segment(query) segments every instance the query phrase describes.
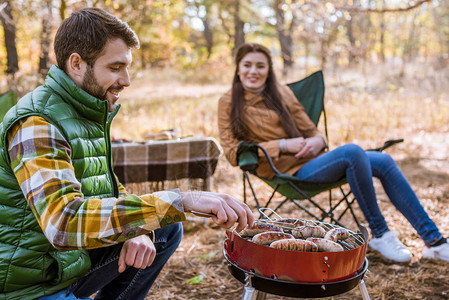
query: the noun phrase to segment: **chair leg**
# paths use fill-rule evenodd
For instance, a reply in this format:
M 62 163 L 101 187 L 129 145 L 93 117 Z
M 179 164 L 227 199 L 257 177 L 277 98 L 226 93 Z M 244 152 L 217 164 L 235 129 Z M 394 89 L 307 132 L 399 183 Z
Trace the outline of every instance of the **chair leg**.
M 346 200 L 347 203 L 347 207 L 348 206 L 352 216 L 354 220 L 358 227 L 360 227 L 360 222 L 358 220 L 357 216 L 356 216 L 354 211 L 352 207 L 352 205 L 355 201 L 355 198 L 351 201 Z
M 318 209 L 320 210 L 322 214 L 321 218 L 312 213 L 306 208 L 298 203 L 296 201 L 292 200 L 295 205 L 299 207 L 305 211 L 310 215 L 320 221 L 324 221 L 327 218 L 329 218 L 331 223 L 332 222 L 340 226 L 343 226 L 339 220 L 335 219 L 333 215 L 333 208 L 331 207 L 329 211 L 326 211 L 314 201 L 311 197 L 301 190 L 297 188 L 294 184 L 289 183 L 290 186 L 294 189 Z
M 346 203 L 346 207 L 343 211 L 338 218 L 338 220 L 342 220 L 341 219 L 345 213 L 349 210 L 352 216 L 354 221 L 357 225 L 357 227 L 360 227 L 360 223 L 352 207 L 353 204 L 356 200 L 354 196 L 352 200 L 348 200 L 348 198 L 352 193 L 350 189 L 348 193 L 345 193 L 341 186 L 340 189 L 344 197 L 341 199 L 344 200 Z M 339 203 L 334 207 L 336 207 L 341 203 Z
M 276 186 L 273 191 L 269 199 L 266 203 L 264 207 L 268 208 L 271 203 L 271 202 L 275 195 L 279 187 L 279 185 L 276 185 Z M 279 205 L 274 211 L 276 211 L 283 203 Z M 270 216 L 272 215 L 271 213 Z
M 280 203 L 276 209 L 277 209 L 282 205 L 289 200 L 295 205 L 299 208 L 304 211 L 309 215 L 319 221 L 322 222 L 328 217 L 330 218 L 330 222 L 338 225 L 343 227 L 343 224 L 331 216 L 326 213 L 321 207 L 317 207 L 323 212 L 323 215 L 320 217 L 315 214 L 308 209 L 307 208 L 296 201 L 292 199 L 286 198 L 285 199 L 282 203 Z M 311 203 L 315 203 L 312 200 L 308 199 Z
M 286 198 L 279 204 L 278 205 L 278 206 L 273 209 L 273 213 L 272 211 L 268 216 L 269 217 L 271 217 L 276 211 L 288 201 L 292 199 Z
M 330 212 L 334 215 L 333 211 L 334 211 L 343 203 L 349 203 L 347 200 L 348 196 L 352 193 L 350 192 L 347 194 L 345 194 L 344 190 L 341 189 L 343 196 L 333 207 L 331 204 L 330 208 Z M 346 213 L 349 208 L 350 210 L 350 206 L 347 206 L 340 215 L 340 216 L 336 219 L 341 220 L 342 216 Z
M 246 180 L 245 173 L 242 173 L 243 185 L 243 200 L 245 204 L 247 203 L 246 192 Z
M 249 186 L 253 196 L 256 203 L 256 206 L 258 210 L 261 208 L 261 207 L 256 195 L 249 178 L 249 174 L 248 176 L 247 172 L 244 172 L 243 174 L 244 178 L 244 182 L 246 180 Z M 246 190 L 245 188 L 245 192 L 246 194 Z

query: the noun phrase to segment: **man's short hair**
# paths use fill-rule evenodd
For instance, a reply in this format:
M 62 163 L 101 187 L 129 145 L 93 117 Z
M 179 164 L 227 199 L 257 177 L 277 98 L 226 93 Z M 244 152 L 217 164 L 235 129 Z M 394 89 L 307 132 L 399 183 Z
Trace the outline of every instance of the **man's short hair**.
M 54 49 L 58 66 L 66 72 L 66 63 L 72 53 L 78 53 L 87 64 L 92 67 L 104 49 L 107 42 L 117 38 L 122 39 L 129 48 L 139 48 L 139 40 L 136 34 L 127 23 L 121 20 L 115 16 L 101 9 L 95 8 L 85 8 L 74 12 L 71 16 L 64 20 L 58 29 L 55 38 L 54 45 Z

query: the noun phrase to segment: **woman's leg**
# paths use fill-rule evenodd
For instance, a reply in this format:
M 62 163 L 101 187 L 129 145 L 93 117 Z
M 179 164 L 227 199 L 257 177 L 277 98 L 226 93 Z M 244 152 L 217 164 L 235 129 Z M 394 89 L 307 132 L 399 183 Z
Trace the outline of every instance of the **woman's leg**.
M 135 300 L 144 299 L 156 278 L 171 255 L 174 253 L 180 242 L 182 237 L 182 223 L 176 223 L 160 229 L 155 230 L 155 238 L 156 256 L 151 266 L 145 269 L 137 269 L 133 267 L 127 267 L 125 271 L 121 273 L 118 272 L 118 261 L 121 249 L 123 244 L 91 250 L 90 255 L 92 264 L 90 273 L 76 282 L 72 287 L 72 292 L 78 297 L 87 297 L 97 292 L 95 299 L 130 299 Z
M 374 176 L 380 179 L 384 189 L 393 205 L 399 210 L 415 229 L 422 238 L 425 243 L 429 245 L 433 244 L 441 239 L 442 237 L 437 227 L 425 211 L 420 202 L 401 171 L 390 155 L 381 152 L 373 151 L 365 151 L 370 161 L 372 170 Z
M 352 191 L 368 223 L 374 237 L 379 237 L 389 229 L 386 222 L 378 206 L 372 179 L 372 173 L 369 159 L 364 150 L 360 147 L 354 144 L 346 144 L 324 154 L 306 163 L 295 175 L 298 179 L 315 182 L 334 182 L 346 177 Z

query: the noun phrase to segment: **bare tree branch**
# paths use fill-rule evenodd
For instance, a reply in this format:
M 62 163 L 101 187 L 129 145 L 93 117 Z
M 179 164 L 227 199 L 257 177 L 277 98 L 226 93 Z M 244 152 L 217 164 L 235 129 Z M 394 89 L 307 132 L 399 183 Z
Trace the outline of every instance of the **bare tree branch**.
M 363 8 L 351 6 L 336 6 L 336 9 L 349 11 L 353 12 L 368 13 L 378 13 L 403 12 L 411 10 L 416 8 L 424 4 L 425 3 L 431 2 L 433 0 L 421 0 L 413 4 L 412 4 L 406 7 L 400 8 L 395 8 L 375 9 Z

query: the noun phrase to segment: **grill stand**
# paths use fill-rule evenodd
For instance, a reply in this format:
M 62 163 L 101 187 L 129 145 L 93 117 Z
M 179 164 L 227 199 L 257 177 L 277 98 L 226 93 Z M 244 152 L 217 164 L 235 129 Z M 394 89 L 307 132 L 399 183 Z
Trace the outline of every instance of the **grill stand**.
M 252 280 L 250 278 L 248 282 L 246 278 L 245 279 L 245 285 L 242 297 L 242 300 L 252 300 L 253 295 L 256 290 L 248 283 Z M 366 287 L 366 285 L 363 279 L 362 279 L 358 285 L 359 289 L 361 293 L 362 297 L 363 300 L 370 300 L 370 297 Z M 256 298 L 256 300 L 265 300 L 266 298 L 266 293 L 261 291 L 257 291 Z
M 358 286 L 360 290 L 362 297 L 363 300 L 370 300 L 370 297 L 364 281 L 363 278 L 362 278 Z
M 252 300 L 253 295 L 256 290 L 255 289 L 252 285 L 252 281 L 253 275 L 252 273 L 246 273 L 245 278 L 245 284 L 243 293 L 242 298 L 242 300 Z M 256 298 L 256 300 L 265 300 L 266 298 L 266 293 L 261 291 L 257 291 Z
M 245 278 L 245 282 L 244 291 L 242 296 L 242 300 L 251 300 L 254 292 L 255 290 L 253 286 L 252 285 L 252 279 L 253 275 L 249 273 L 246 273 Z
M 242 300 L 251 300 L 255 291 L 257 291 L 256 300 L 265 300 L 267 293 L 283 296 L 291 297 L 312 298 L 328 297 L 342 294 L 351 290 L 358 285 L 363 300 L 370 300 L 370 297 L 363 279 L 368 268 L 368 261 L 366 257 L 363 266 L 360 272 L 351 278 L 340 281 L 321 284 L 292 282 L 277 280 L 260 276 L 242 269 L 230 261 L 225 253 L 225 257 L 228 262 L 228 267 L 231 273 L 236 279 L 245 284 L 242 297 Z

